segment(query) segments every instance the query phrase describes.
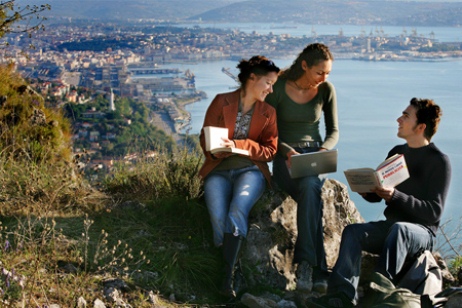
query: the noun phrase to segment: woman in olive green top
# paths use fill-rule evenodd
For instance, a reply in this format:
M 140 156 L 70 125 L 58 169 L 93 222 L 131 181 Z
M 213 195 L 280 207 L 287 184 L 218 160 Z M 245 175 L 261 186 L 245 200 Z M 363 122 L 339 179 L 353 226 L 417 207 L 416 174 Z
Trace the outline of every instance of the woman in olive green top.
M 266 101 L 276 108 L 279 137 L 278 152 L 273 163 L 273 175 L 277 184 L 297 202 L 297 221 L 298 235 L 295 248 L 294 261 L 297 266 L 296 274 L 297 278 L 297 289 L 303 292 L 316 291 L 322 293 L 326 292 L 328 274 L 323 239 L 321 188 L 325 180 L 325 175 L 310 176 L 294 179 L 290 177 L 288 169 L 290 165 L 292 155 L 330 149 L 334 148 L 338 141 L 339 136 L 336 93 L 333 85 L 326 80 L 332 68 L 333 56 L 326 45 L 315 43 L 307 46 L 288 69 L 282 72 L 277 82 L 274 86 L 274 91 L 266 97 Z M 325 138 L 321 137 L 320 126 L 322 115 L 325 123 Z

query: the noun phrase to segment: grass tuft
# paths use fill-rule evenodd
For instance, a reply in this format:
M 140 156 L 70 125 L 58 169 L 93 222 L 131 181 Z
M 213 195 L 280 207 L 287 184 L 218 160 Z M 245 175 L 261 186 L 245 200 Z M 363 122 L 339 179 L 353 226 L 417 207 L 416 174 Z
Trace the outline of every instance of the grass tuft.
M 165 152 L 158 153 L 155 157 L 148 157 L 140 160 L 134 164 L 118 163 L 111 174 L 106 178 L 103 184 L 107 193 L 122 201 L 135 201 L 144 202 L 177 195 L 183 196 L 187 199 L 194 199 L 200 197 L 202 193 L 201 186 L 201 182 L 197 175 L 198 170 L 202 163 L 201 155 L 196 151 L 192 152 L 186 149 L 182 149 L 173 154 Z

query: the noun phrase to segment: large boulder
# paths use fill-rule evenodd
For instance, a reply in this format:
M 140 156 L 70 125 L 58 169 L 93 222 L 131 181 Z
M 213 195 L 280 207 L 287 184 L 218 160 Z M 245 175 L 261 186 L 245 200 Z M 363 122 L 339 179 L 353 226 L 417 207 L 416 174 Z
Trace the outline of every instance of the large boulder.
M 268 193 L 253 210 L 250 220 L 250 226 L 245 247 L 241 259 L 244 269 L 248 269 L 251 275 L 245 275 L 248 286 L 265 286 L 285 290 L 293 290 L 295 286 L 295 276 L 292 261 L 297 234 L 296 213 L 297 204 L 291 197 L 276 188 Z M 332 179 L 327 179 L 322 189 L 324 237 L 324 243 L 328 267 L 333 267 L 337 258 L 342 231 L 345 226 L 351 223 L 364 221 L 354 204 L 350 199 L 347 187 L 342 183 Z

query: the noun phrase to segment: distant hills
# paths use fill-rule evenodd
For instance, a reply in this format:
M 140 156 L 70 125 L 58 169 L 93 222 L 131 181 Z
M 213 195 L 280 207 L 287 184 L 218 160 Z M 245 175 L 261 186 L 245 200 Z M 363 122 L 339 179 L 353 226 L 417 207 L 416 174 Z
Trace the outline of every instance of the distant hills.
M 328 24 L 383 25 L 410 26 L 445 26 L 458 27 L 462 26 L 462 2 L 449 1 L 445 2 L 437 1 L 399 1 L 365 0 L 348 1 L 344 0 L 275 0 L 257 1 L 219 0 L 76 0 L 16 0 L 20 4 L 34 4 L 47 3 L 52 6 L 52 11 L 45 14 L 51 19 L 57 17 L 95 19 L 103 21 L 126 20 L 149 20 L 178 22 L 185 21 L 195 22 L 200 21 L 208 23 L 219 22 L 246 22 Z
M 289 22 L 311 24 L 320 24 L 391 25 L 422 26 L 462 26 L 462 2 L 431 2 L 397 1 L 377 1 L 371 0 L 367 1 L 323 0 L 295 0 L 293 1 L 265 1 L 263 6 L 261 1 L 248 1 L 231 4 L 225 7 L 218 8 L 190 17 L 193 21 L 198 19 L 209 22 L 277 22 Z
M 224 7 L 239 0 L 15 0 L 18 5 L 31 5 L 50 4 L 53 9 L 45 14 L 49 17 L 80 18 L 107 20 L 121 20 L 154 19 L 162 21 L 174 21 L 183 20 L 195 15 L 203 13 L 216 8 Z

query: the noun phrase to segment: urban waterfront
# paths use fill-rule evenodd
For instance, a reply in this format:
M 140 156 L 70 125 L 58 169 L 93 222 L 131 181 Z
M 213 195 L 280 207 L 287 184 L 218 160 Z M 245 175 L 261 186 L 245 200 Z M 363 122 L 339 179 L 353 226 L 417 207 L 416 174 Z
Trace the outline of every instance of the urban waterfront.
M 339 35 L 340 32 L 345 36 L 358 36 L 371 34 L 391 37 L 403 35 L 413 35 L 422 36 L 428 38 L 433 38 L 440 42 L 462 42 L 462 28 L 454 27 L 411 27 L 389 26 L 363 25 L 315 25 L 288 23 L 284 24 L 264 23 L 181 23 L 176 26 L 183 27 L 195 27 L 208 28 L 233 29 L 248 33 L 256 33 L 264 35 L 271 33 L 275 35 L 280 35 L 289 34 L 293 37 L 297 37 L 319 35 Z

